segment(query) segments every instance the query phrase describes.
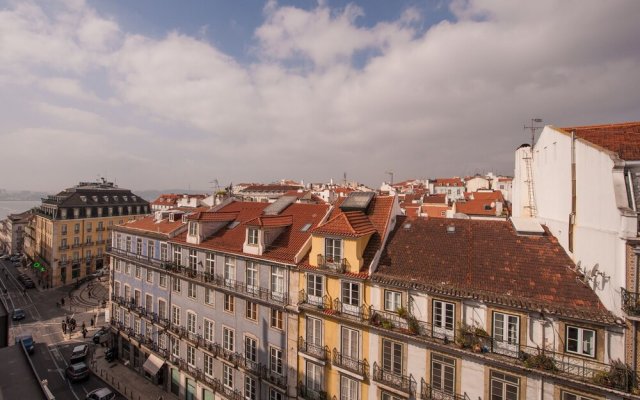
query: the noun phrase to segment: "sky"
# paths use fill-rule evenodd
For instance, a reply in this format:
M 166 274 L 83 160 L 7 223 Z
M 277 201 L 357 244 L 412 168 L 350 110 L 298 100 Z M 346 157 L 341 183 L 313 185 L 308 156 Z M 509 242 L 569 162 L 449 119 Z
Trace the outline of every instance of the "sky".
M 0 1 L 0 189 L 56 191 L 103 176 L 122 187 L 141 190 L 171 188 L 212 189 L 212 183 L 269 182 L 284 179 L 324 182 L 344 176 L 376 188 L 394 172 L 394 180 L 468 175 L 486 172 L 513 174 L 515 148 L 531 139 L 524 127 L 534 117 L 559 127 L 640 120 L 640 1 L 558 0 L 517 1 L 507 0 L 230 1 L 97 0 Z

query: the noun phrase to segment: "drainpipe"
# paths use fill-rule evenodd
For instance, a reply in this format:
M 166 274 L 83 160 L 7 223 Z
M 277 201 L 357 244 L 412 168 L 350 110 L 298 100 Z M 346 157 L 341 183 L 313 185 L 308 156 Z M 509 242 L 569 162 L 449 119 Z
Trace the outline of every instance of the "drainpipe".
M 576 171 L 575 148 L 575 144 L 576 138 L 574 130 L 571 134 L 571 195 L 572 193 L 571 202 L 571 214 L 569 215 L 568 240 L 569 248 L 569 252 L 574 253 L 574 228 L 576 213 Z

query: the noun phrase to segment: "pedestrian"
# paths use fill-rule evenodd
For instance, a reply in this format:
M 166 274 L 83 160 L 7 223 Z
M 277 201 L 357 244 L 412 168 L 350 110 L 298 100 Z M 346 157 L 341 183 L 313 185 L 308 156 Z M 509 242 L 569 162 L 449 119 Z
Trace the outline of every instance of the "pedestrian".
M 83 338 L 86 338 L 86 335 L 88 331 L 84 328 L 83 328 L 82 332 Z
M 68 324 L 70 321 L 68 314 L 66 317 L 66 323 Z
M 62 322 L 62 327 L 63 333 L 65 333 L 66 335 L 67 326 L 64 320 Z
M 93 316 L 90 320 L 90 326 L 93 327 L 94 325 L 94 321 Z
M 85 330 L 86 326 L 84 320 L 82 323 L 82 330 Z
M 64 298 L 65 297 L 61 298 L 61 305 L 64 306 L 65 305 L 65 301 Z

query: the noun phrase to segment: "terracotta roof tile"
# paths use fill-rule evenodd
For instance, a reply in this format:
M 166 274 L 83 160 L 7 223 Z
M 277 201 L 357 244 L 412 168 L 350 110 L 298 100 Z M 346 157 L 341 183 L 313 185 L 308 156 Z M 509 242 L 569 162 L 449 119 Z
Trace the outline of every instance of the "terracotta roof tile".
M 293 215 L 285 215 L 283 216 L 279 215 L 276 216 L 263 216 L 255 218 L 246 222 L 246 225 L 250 226 L 269 227 L 282 227 L 292 225 L 293 221 Z
M 446 194 L 435 194 L 423 197 L 423 203 L 438 204 L 446 204 Z
M 575 131 L 576 136 L 598 146 L 615 153 L 623 160 L 640 160 L 640 122 L 630 122 L 626 123 L 586 126 L 558 128 L 566 133 L 570 134 Z
M 238 212 L 230 212 L 208 211 L 202 211 L 186 216 L 187 220 L 195 221 L 216 222 L 228 222 L 233 221 L 238 217 Z
M 147 216 L 147 217 L 122 224 L 117 226 L 117 228 L 128 229 L 132 229 L 140 231 L 158 233 L 167 235 L 182 227 L 184 225 L 181 219 L 171 222 L 166 218 L 160 221 L 156 221 L 153 216 Z
M 578 276 L 573 269 L 575 265 L 553 236 L 547 232 L 542 236 L 518 236 L 509 221 L 482 221 L 451 219 L 415 219 L 407 226 L 405 217 L 399 217 L 398 222 L 381 257 L 377 272 L 372 276 L 373 280 L 417 287 L 433 292 L 484 299 L 495 303 L 526 306 L 531 309 L 544 308 L 561 315 L 576 315 L 593 320 L 612 323 L 614 318 L 590 288 L 577 280 Z M 447 226 L 455 227 L 455 233 L 447 233 Z
M 455 187 L 459 186 L 460 187 L 465 186 L 460 178 L 437 178 L 434 182 L 435 186 L 450 186 Z
M 375 229 L 369 219 L 363 212 L 357 211 L 350 211 L 340 213 L 319 227 L 313 229 L 312 233 L 323 235 L 334 235 L 350 237 L 361 237 L 375 232 Z

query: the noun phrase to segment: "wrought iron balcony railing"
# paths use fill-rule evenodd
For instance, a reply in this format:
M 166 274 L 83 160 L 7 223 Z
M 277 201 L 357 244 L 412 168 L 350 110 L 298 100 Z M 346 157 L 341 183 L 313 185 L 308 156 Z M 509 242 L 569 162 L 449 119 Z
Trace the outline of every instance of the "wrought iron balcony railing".
M 369 364 L 366 359 L 360 360 L 361 359 L 356 359 L 341 353 L 335 347 L 333 350 L 332 364 L 363 376 L 363 377 L 368 378 L 369 374 Z
M 415 394 L 416 386 L 416 382 L 412 375 L 407 376 L 402 374 L 397 374 L 391 371 L 389 371 L 381 367 L 374 361 L 372 379 L 375 381 L 386 385 L 408 394 L 411 396 Z
M 631 292 L 625 289 L 626 288 L 621 288 L 622 306 L 623 311 L 628 315 L 633 316 L 640 316 L 640 294 L 636 292 Z
M 300 304 L 305 304 L 316 308 L 323 311 L 328 312 L 333 315 L 344 317 L 352 320 L 365 321 L 369 321 L 371 318 L 371 306 L 365 304 L 357 306 L 346 304 L 338 299 L 332 299 L 326 295 L 320 298 L 319 297 L 309 296 L 303 288 L 299 293 L 299 300 Z
M 306 400 L 327 400 L 328 398 L 326 391 L 319 390 L 315 390 L 305 385 L 301 382 L 299 382 L 298 389 L 298 396 Z
M 326 257 L 319 254 L 317 258 L 317 264 L 319 269 L 323 269 L 338 273 L 343 273 L 349 269 L 349 261 L 345 258 L 340 258 Z
M 303 353 L 307 354 L 319 360 L 328 360 L 329 358 L 330 351 L 328 346 L 323 346 L 311 343 L 306 341 L 303 337 L 299 337 L 298 346 L 298 350 Z
M 420 400 L 464 400 L 466 399 L 464 395 L 454 393 L 441 389 L 437 389 L 430 385 L 422 378 L 421 383 Z

